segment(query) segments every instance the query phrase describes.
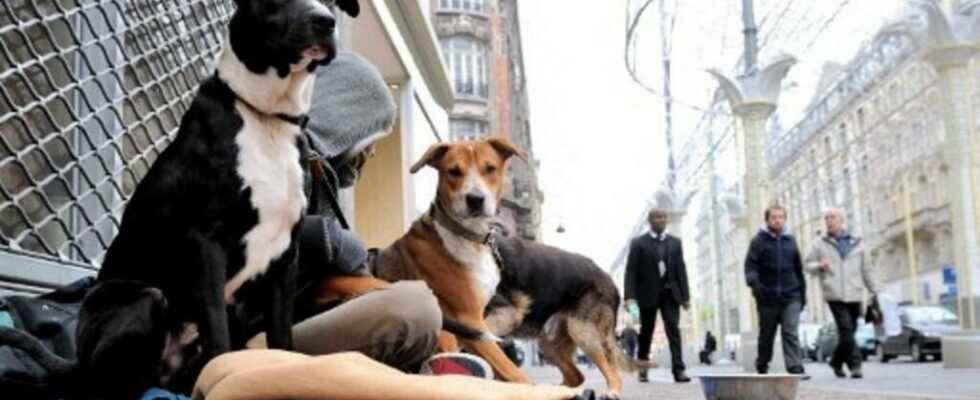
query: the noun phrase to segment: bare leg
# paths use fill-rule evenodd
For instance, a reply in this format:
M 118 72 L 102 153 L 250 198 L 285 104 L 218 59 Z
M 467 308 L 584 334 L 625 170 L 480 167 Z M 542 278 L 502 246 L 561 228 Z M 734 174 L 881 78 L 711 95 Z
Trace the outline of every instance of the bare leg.
M 252 350 L 227 354 L 212 361 L 202 374 L 195 392 L 195 398 L 211 400 L 268 400 L 286 398 L 297 400 L 457 400 L 461 399 L 494 400 L 565 400 L 575 397 L 581 391 L 564 387 L 523 385 L 462 376 L 422 376 L 405 374 L 358 353 L 345 353 L 316 357 L 266 350 Z

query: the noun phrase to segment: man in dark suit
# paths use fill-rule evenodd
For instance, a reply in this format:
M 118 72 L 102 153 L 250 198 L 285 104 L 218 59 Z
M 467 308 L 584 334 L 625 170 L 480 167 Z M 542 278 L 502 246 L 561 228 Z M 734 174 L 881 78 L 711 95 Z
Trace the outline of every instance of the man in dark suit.
M 663 209 L 654 209 L 648 214 L 651 231 L 631 240 L 624 285 L 627 308 L 639 309 L 641 325 L 639 336 L 639 359 L 648 360 L 658 310 L 662 313 L 672 358 L 672 371 L 676 382 L 689 382 L 690 378 L 685 373 L 680 332 L 678 326 L 681 306 L 687 311 L 689 304 L 689 289 L 681 242 L 679 239 L 667 233 L 666 228 L 669 221 L 669 214 Z M 638 378 L 642 382 L 648 382 L 646 371 L 641 371 Z

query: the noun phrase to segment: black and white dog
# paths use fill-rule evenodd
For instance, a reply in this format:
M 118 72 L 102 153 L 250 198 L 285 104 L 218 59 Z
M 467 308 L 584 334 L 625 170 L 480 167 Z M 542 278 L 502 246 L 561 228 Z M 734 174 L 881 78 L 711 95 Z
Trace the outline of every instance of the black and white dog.
M 169 303 L 166 329 L 178 334 L 190 324 L 196 325 L 201 353 L 189 368 L 196 372 L 211 358 L 243 344 L 231 343 L 226 305 L 246 297 L 263 302 L 269 347 L 291 349 L 292 303 L 297 248 L 296 241 L 297 227 L 306 205 L 298 140 L 313 96 L 314 69 L 331 61 L 336 54 L 335 19 L 328 6 L 317 0 L 234 0 L 238 8 L 231 19 L 225 46 L 217 59 L 216 74 L 203 82 L 182 120 L 176 137 L 139 183 L 124 212 L 119 232 L 108 251 L 98 277 L 99 281 L 134 281 L 160 290 Z M 359 13 L 358 0 L 337 0 L 337 7 L 354 17 Z M 107 299 L 84 303 L 82 315 L 99 315 Z

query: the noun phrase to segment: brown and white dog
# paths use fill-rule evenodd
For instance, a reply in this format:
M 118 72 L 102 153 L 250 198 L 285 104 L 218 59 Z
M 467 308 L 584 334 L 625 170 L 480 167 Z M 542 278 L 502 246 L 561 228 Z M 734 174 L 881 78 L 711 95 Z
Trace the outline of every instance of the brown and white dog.
M 408 232 L 389 247 L 381 251 L 372 263 L 372 271 L 375 276 L 386 281 L 413 280 L 425 280 L 436 296 L 446 317 L 482 332 L 490 332 L 484 318 L 484 311 L 495 292 L 501 276 L 490 246 L 486 242 L 492 222 L 497 213 L 504 185 L 507 160 L 514 155 L 524 157 L 524 153 L 504 139 L 492 138 L 485 140 L 434 144 L 410 170 L 413 174 L 426 166 L 434 167 L 439 173 L 437 194 L 430 211 L 414 223 Z M 464 347 L 488 361 L 500 379 L 515 382 L 530 382 L 529 378 L 509 359 L 489 334 L 478 340 L 458 339 Z M 456 350 L 455 338 L 443 334 L 439 343 L 443 350 Z

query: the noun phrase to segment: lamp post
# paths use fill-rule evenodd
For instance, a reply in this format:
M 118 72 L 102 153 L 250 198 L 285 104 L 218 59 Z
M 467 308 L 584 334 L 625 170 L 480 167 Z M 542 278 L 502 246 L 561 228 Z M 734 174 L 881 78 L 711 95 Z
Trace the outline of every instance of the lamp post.
M 796 61 L 793 56 L 782 54 L 758 71 L 750 71 L 750 74 L 736 78 L 737 83 L 720 72 L 714 69 L 707 71 L 718 79 L 723 92 L 730 104 L 731 108 L 741 123 L 744 137 L 744 160 L 743 197 L 746 206 L 741 221 L 747 237 L 751 237 L 752 229 L 762 214 L 765 203 L 769 200 L 769 185 L 767 161 L 763 152 L 768 143 L 768 136 L 765 131 L 767 121 L 776 109 L 782 81 Z M 742 310 L 752 316 L 750 310 Z M 755 323 L 742 325 L 754 326 Z
M 902 175 L 901 193 L 903 207 L 906 247 L 909 272 L 911 283 L 912 304 L 918 306 L 920 302 L 918 276 L 918 261 L 916 251 L 914 237 L 914 232 L 912 220 L 911 197 L 909 183 L 909 171 L 905 171 Z
M 719 82 L 721 88 L 733 111 L 741 123 L 744 137 L 744 174 L 742 187 L 745 210 L 740 220 L 745 239 L 744 243 L 747 244 L 769 198 L 769 170 L 764 153 L 769 137 L 766 133 L 766 122 L 776 109 L 782 81 L 796 61 L 793 56 L 782 54 L 759 70 L 752 68 L 744 75 L 733 80 L 716 70 L 708 70 Z M 739 305 L 740 327 L 743 334 L 743 339 L 740 363 L 747 369 L 757 347 L 747 344 L 756 337 L 757 317 L 744 284 L 744 270 L 739 267 Z

